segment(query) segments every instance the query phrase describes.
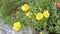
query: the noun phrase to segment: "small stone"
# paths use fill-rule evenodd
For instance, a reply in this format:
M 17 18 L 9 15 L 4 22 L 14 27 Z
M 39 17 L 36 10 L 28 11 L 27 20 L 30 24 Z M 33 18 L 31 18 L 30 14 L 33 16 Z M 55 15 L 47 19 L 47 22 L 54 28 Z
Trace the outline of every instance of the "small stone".
M 12 27 L 7 24 L 5 24 L 4 20 L 0 19 L 0 34 L 32 34 L 32 33 L 31 29 L 27 29 L 24 27 L 21 28 L 19 32 L 18 30 L 18 32 L 13 30 Z

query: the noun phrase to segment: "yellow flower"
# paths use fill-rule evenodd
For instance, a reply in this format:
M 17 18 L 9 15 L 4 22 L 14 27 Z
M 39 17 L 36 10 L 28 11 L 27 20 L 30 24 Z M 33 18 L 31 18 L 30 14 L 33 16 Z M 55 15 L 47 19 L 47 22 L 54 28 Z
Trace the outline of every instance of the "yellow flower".
M 29 9 L 29 5 L 25 4 L 20 8 L 24 11 L 27 11 Z
M 48 18 L 50 14 L 48 11 L 44 11 L 43 13 L 44 17 Z
M 42 32 L 39 33 L 42 34 Z
M 20 27 L 20 22 L 17 22 L 13 24 L 13 28 L 15 31 L 19 31 L 19 30 L 21 26 Z
M 36 13 L 36 18 L 37 20 L 41 20 L 43 18 L 43 14 L 42 13 L 38 13 L 37 15 Z
M 31 18 L 32 13 L 31 12 L 27 12 L 26 15 L 27 17 Z

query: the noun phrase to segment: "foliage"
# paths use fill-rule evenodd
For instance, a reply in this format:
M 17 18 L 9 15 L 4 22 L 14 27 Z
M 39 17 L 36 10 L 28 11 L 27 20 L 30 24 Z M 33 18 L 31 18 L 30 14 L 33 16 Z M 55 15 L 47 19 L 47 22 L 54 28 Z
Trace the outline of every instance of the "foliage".
M 56 34 L 58 34 L 59 33 L 60 34 L 60 29 L 59 28 L 60 28 L 60 8 L 57 7 L 57 4 L 59 2 L 59 0 L 43 0 L 41 1 L 41 0 L 10 0 L 8 1 L 8 0 L 2 0 L 2 2 L 1 5 L 0 5 L 1 7 L 0 7 L 0 18 L 4 19 L 6 21 L 6 23 L 12 26 L 14 22 L 16 22 L 17 21 L 21 23 L 21 25 L 27 26 L 26 27 L 30 27 L 38 30 L 38 31 L 44 31 L 45 30 L 47 31 L 48 30 L 49 32 L 55 32 L 56 31 Z M 42 13 L 46 10 L 50 13 L 49 17 L 47 18 L 44 17 L 41 20 L 36 20 L 36 15 L 35 14 Z M 25 12 L 21 8 L 25 4 L 29 5 L 29 9 Z M 28 17 L 28 16 L 25 15 L 27 12 L 29 12 L 29 11 L 32 12 L 31 18 Z M 14 13 L 12 14 L 12 12 Z M 12 14 L 12 16 L 10 14 Z M 34 14 L 34 13 L 36 13 Z M 13 14 L 14 14 L 14 15 Z

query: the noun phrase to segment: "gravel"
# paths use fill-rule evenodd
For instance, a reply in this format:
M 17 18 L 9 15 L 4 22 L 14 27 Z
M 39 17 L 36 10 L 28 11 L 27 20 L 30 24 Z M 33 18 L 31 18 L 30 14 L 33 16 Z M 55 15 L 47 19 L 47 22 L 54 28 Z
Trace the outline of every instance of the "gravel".
M 19 30 L 21 31 L 17 31 L 19 32 L 13 30 L 12 27 L 7 24 L 6 25 L 3 19 L 0 19 L 0 34 L 32 34 L 32 30 L 24 28 L 24 27 Z

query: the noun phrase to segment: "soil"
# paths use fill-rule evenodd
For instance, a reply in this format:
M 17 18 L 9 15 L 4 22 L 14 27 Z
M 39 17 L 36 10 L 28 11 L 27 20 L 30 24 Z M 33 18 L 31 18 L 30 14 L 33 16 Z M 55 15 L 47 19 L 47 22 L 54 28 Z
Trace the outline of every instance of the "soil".
M 9 13 L 9 16 L 14 17 L 16 16 L 17 7 L 14 8 L 13 7 Z

